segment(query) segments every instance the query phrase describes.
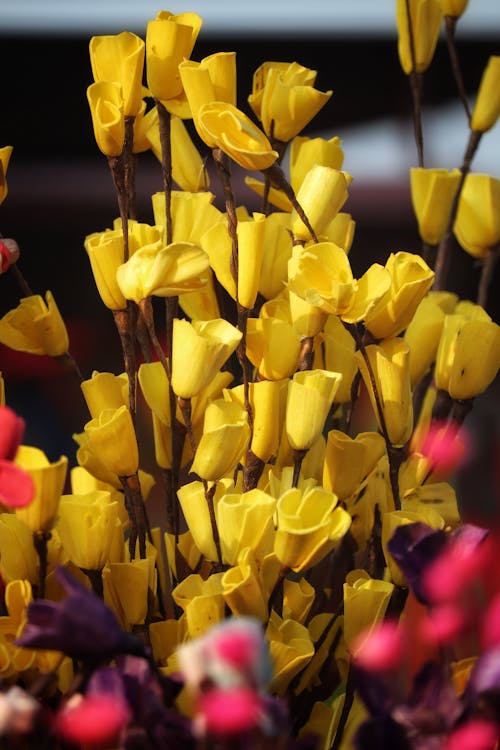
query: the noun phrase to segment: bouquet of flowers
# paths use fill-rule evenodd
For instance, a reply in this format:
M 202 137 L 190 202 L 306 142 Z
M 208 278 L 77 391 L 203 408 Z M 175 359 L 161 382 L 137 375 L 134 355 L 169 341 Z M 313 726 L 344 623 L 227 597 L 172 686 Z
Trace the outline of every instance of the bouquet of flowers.
M 344 209 L 352 177 L 344 171 L 341 139 L 300 135 L 333 94 L 315 89 L 316 72 L 296 62 L 266 62 L 256 69 L 248 101 L 253 118 L 236 106 L 236 54 L 222 51 L 196 62 L 191 58 L 203 20 L 196 14 L 161 11 L 147 25 L 145 40 L 130 32 L 91 38 L 90 57 L 94 81 L 86 91 L 97 145 L 107 160 L 116 191 L 118 216 L 83 240 L 98 292 L 114 319 L 123 354 L 123 372 L 82 374 L 70 351 L 69 337 L 52 292 L 34 294 L 22 274 L 16 240 L 1 239 L 2 270 L 19 280 L 24 298 L 0 320 L 0 342 L 16 350 L 57 358 L 74 377 L 88 407 L 89 420 L 74 437 L 76 458 L 51 461 L 39 448 L 22 444 L 24 422 L 9 406 L 2 379 L 0 420 L 0 572 L 5 585 L 0 630 L 0 746 L 7 748 L 83 748 L 161 750 L 180 746 L 204 748 L 279 748 L 435 750 L 486 750 L 497 746 L 500 723 L 500 538 L 495 524 L 474 525 L 461 518 L 450 477 L 471 448 L 463 425 L 476 397 L 492 384 L 500 365 L 500 328 L 484 310 L 500 244 L 500 179 L 471 171 L 476 147 L 500 116 L 500 57 L 489 58 L 472 109 L 465 95 L 454 34 L 467 0 L 397 0 L 398 52 L 412 95 L 418 164 L 411 172 L 411 193 L 421 244 L 418 252 L 396 251 L 355 278 L 349 260 L 356 222 Z M 457 88 L 471 132 L 460 169 L 425 168 L 420 108 L 422 81 L 444 24 Z M 136 210 L 135 171 L 138 158 L 151 149 L 161 164 L 164 189 L 152 196 L 153 224 L 144 223 Z M 483 265 L 476 302 L 460 299 L 446 287 L 456 241 Z M 244 181 L 261 199 L 261 211 L 250 213 L 238 200 L 231 175 L 233 166 L 255 174 Z M 163 524 L 153 528 L 147 506 L 151 492 L 162 500 Z M 10 146 L 1 149 L 0 200 L 6 197 Z M 143 471 L 144 442 L 154 443 L 156 471 Z M 220 188 L 220 202 L 211 190 L 209 175 Z M 289 174 L 281 165 L 289 149 Z

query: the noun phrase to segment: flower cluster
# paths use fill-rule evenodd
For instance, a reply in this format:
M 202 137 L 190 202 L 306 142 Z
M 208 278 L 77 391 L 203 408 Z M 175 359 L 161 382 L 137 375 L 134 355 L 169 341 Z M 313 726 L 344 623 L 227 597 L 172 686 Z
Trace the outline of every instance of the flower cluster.
M 469 174 L 476 146 L 500 115 L 500 57 L 487 63 L 470 120 L 470 139 L 461 169 L 424 168 L 420 116 L 421 78 L 431 61 L 443 18 L 451 37 L 466 3 L 437 0 L 397 0 L 398 54 L 412 87 L 419 164 L 409 175 L 422 251 L 396 250 L 355 277 L 348 254 L 355 245 L 355 221 L 344 209 L 353 177 L 344 171 L 341 139 L 300 135 L 333 94 L 315 89 L 316 73 L 295 62 L 266 62 L 255 71 L 249 103 L 254 119 L 236 106 L 236 54 L 222 51 L 197 62 L 191 59 L 202 23 L 198 14 L 161 12 L 147 24 L 145 40 L 130 32 L 90 39 L 93 82 L 86 90 L 96 142 L 113 175 L 119 215 L 83 240 L 99 296 L 113 316 L 123 353 L 123 373 L 95 371 L 83 378 L 72 356 L 66 327 L 51 292 L 26 297 L 0 320 L 0 341 L 13 349 L 57 358 L 77 376 L 90 417 L 75 436 L 75 458 L 51 461 L 38 447 L 21 445 L 23 421 L 2 404 L 0 415 L 0 572 L 6 585 L 0 631 L 0 736 L 34 749 L 40 736 L 45 744 L 154 750 L 176 747 L 263 746 L 334 748 L 493 748 L 499 733 L 499 588 L 496 574 L 497 532 L 462 523 L 451 479 L 471 449 L 464 422 L 475 400 L 495 380 L 500 364 L 500 328 L 484 310 L 492 268 L 500 247 L 500 181 L 492 176 Z M 446 287 L 453 238 L 484 267 L 476 302 L 461 299 Z M 151 196 L 153 224 L 136 217 L 135 162 L 148 149 L 160 160 L 165 189 Z M 231 176 L 231 165 L 260 174 L 245 181 L 262 201 L 258 213 L 238 204 Z M 1 241 L 2 272 L 20 259 L 15 241 Z M 222 191 L 211 193 L 205 160 L 212 157 Z M 150 525 L 149 502 L 163 503 L 161 527 Z M 9 147 L 0 150 L 5 199 Z M 145 472 L 148 444 L 154 446 L 155 470 Z M 290 148 L 289 175 L 280 166 Z

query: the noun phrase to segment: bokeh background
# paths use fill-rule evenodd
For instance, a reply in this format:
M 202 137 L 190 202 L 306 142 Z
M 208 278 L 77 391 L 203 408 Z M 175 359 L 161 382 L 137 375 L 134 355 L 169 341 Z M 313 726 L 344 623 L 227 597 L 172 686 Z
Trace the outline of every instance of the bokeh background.
M 0 210 L 0 233 L 17 240 L 23 253 L 19 265 L 36 294 L 52 290 L 70 330 L 71 349 L 87 377 L 93 369 L 119 371 L 120 350 L 111 314 L 100 304 L 82 243 L 86 235 L 110 226 L 118 211 L 108 164 L 95 145 L 85 91 L 92 80 L 87 44 L 91 36 L 129 30 L 144 36 L 147 21 L 163 7 L 151 1 L 89 0 L 2 0 L 0 7 L 1 144 L 15 146 L 8 173 L 9 195 Z M 376 259 L 383 262 L 390 251 L 420 249 L 409 193 L 408 168 L 416 163 L 408 81 L 398 65 L 394 0 L 310 0 L 306 3 L 291 3 L 287 0 L 254 0 L 246 4 L 223 0 L 170 1 L 167 9 L 175 13 L 193 9 L 205 20 L 192 57 L 196 60 L 219 50 L 237 51 L 239 106 L 249 112 L 246 99 L 251 90 L 253 72 L 264 60 L 295 60 L 318 71 L 317 88 L 334 90 L 331 100 L 305 131 L 305 135 L 341 136 L 345 155 L 344 167 L 354 178 L 346 207 L 358 224 L 350 260 L 357 275 Z M 70 434 L 81 430 L 88 416 L 78 389 L 47 358 L 31 357 L 0 348 L 0 369 L 5 375 L 8 401 L 28 420 L 27 442 L 41 446 L 53 458 L 65 451 L 74 463 L 74 445 Z M 443 37 L 424 82 L 424 133 L 426 166 L 453 168 L 460 165 L 467 140 L 467 123 L 457 100 Z M 498 384 L 482 396 L 468 421 L 474 433 L 476 456 L 459 476 L 463 492 L 472 503 L 480 495 L 498 500 L 500 454 Z M 497 0 L 471 0 L 456 37 L 467 92 L 472 101 L 489 55 L 500 54 L 500 5 Z M 145 154 L 138 163 L 138 215 L 141 221 L 152 222 L 151 193 L 161 189 L 161 172 L 153 154 Z M 449 288 L 465 297 L 474 299 L 480 267 L 457 246 Z M 484 171 L 500 178 L 500 129 L 499 125 L 484 138 L 473 165 L 475 171 Z M 1 280 L 0 315 L 17 303 L 19 291 L 9 274 Z M 257 210 L 257 199 L 244 188 L 241 174 L 235 171 L 236 200 Z M 487 311 L 499 322 L 498 272 L 493 282 Z M 220 190 L 215 178 L 211 184 L 220 206 Z

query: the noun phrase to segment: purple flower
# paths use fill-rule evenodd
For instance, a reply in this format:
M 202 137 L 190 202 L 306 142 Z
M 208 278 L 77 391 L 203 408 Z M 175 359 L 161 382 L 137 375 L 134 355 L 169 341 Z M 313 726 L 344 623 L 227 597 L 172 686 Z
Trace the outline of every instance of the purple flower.
M 70 657 L 83 660 L 97 661 L 112 658 L 115 654 L 126 653 L 144 656 L 144 646 L 136 637 L 123 631 L 113 613 L 96 595 L 84 587 L 63 568 L 57 567 L 56 576 L 68 595 L 62 602 L 39 600 L 30 603 L 27 612 L 27 624 L 20 638 L 15 641 L 18 646 L 36 649 L 45 649 L 61 651 Z
M 438 557 L 446 545 L 447 537 L 444 531 L 434 529 L 423 523 L 417 522 L 398 527 L 387 545 L 390 553 L 403 572 L 408 583 L 418 600 L 426 604 L 427 599 L 424 592 L 422 583 L 424 570 L 430 563 Z

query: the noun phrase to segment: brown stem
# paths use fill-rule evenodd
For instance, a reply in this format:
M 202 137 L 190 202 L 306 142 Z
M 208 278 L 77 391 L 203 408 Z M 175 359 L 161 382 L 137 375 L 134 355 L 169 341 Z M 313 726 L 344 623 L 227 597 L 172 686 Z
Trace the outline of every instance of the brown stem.
M 124 185 L 127 198 L 127 217 L 131 219 L 136 219 L 136 195 L 135 184 L 136 160 L 133 152 L 134 130 L 134 126 L 135 116 L 129 116 L 124 117 L 125 133 L 123 152 L 124 168 Z
M 394 447 L 391 443 L 386 441 L 386 446 L 389 462 L 389 476 L 395 509 L 400 511 L 401 507 L 401 503 L 399 485 L 399 470 L 406 454 L 405 449 L 400 447 Z
M 500 244 L 497 247 L 490 250 L 485 258 L 483 259 L 481 273 L 478 289 L 477 303 L 485 309 L 487 304 L 489 291 L 493 277 L 495 268 L 499 258 L 500 250 Z
M 162 167 L 165 198 L 166 224 L 166 245 L 172 244 L 173 231 L 171 209 L 172 181 L 172 159 L 171 136 L 171 116 L 160 100 L 154 99 L 158 113 L 161 151 L 161 161 Z
M 232 185 L 230 171 L 230 159 L 220 148 L 214 148 L 212 152 L 214 161 L 216 165 L 222 185 L 224 195 L 228 224 L 228 232 L 232 243 L 231 266 L 231 273 L 235 282 L 236 290 L 238 289 L 238 246 L 236 205 Z
M 413 116 L 415 140 L 418 154 L 418 162 L 420 167 L 424 167 L 423 146 L 423 139 L 421 117 L 421 99 L 423 79 L 422 73 L 417 73 L 415 44 L 411 14 L 410 9 L 410 0 L 406 0 L 406 11 L 409 41 L 411 62 L 412 67 L 409 76 L 413 107 Z
M 120 216 L 123 235 L 124 251 L 124 263 L 129 259 L 129 247 L 128 224 L 129 207 L 128 194 L 126 179 L 125 161 L 123 153 L 118 157 L 108 157 L 108 161 L 116 191 Z
M 297 488 L 299 483 L 302 463 L 307 453 L 307 449 L 305 450 L 294 450 L 293 454 L 294 456 L 294 467 L 292 483 L 292 487 Z
M 318 243 L 318 238 L 309 220 L 300 204 L 298 202 L 292 187 L 287 180 L 284 173 L 279 164 L 275 162 L 272 166 L 262 172 L 266 177 L 268 174 L 272 186 L 282 190 L 288 198 L 292 204 L 299 217 L 309 231 L 314 242 Z
M 48 559 L 48 542 L 51 537 L 50 532 L 40 530 L 33 533 L 33 544 L 39 560 L 39 581 L 37 593 L 37 598 L 45 598 L 45 582 L 47 573 Z
M 103 599 L 104 594 L 103 589 L 102 570 L 96 570 L 81 568 L 82 572 L 86 575 L 90 582 L 92 587 L 93 592 L 100 598 Z
M 243 377 L 244 403 L 247 414 L 250 431 L 250 440 L 253 433 L 253 412 L 250 401 L 249 391 L 250 373 L 250 364 L 246 354 L 246 343 L 247 323 L 250 311 L 237 303 L 238 318 L 237 325 L 242 334 L 240 342 L 237 348 L 237 356 L 242 372 Z
M 265 465 L 265 463 L 249 449 L 247 452 L 245 460 L 245 465 L 243 468 L 243 483 L 242 488 L 243 492 L 247 492 L 257 487 L 259 480 L 262 475 Z
M 193 453 L 195 453 L 196 449 L 196 442 L 194 436 L 192 425 L 191 414 L 191 399 L 187 399 L 179 397 L 178 396 L 177 400 L 183 417 L 187 432 L 188 437 Z
M 168 379 L 170 382 L 171 375 L 169 362 L 166 358 L 162 348 L 156 335 L 153 316 L 153 309 L 151 299 L 152 298 L 148 297 L 140 301 L 138 307 L 152 345 L 156 354 L 164 369 Z
M 453 244 L 453 228 L 455 221 L 461 194 L 466 177 L 470 170 L 472 160 L 481 140 L 482 133 L 478 131 L 471 131 L 470 133 L 465 155 L 461 170 L 461 176 L 457 191 L 451 209 L 447 230 L 438 248 L 435 269 L 434 290 L 441 291 L 445 289 L 449 268 L 451 261 L 451 255 Z
M 21 291 L 24 296 L 29 297 L 34 295 L 34 293 L 30 287 L 24 276 L 20 270 L 17 263 L 13 263 L 9 268 L 10 272 L 14 277 Z
M 299 359 L 299 371 L 311 370 L 313 366 L 314 350 L 314 337 L 311 336 L 307 336 L 302 339 L 301 344 Z
M 129 513 L 130 521 L 129 554 L 131 560 L 135 559 L 136 551 L 136 542 L 139 541 L 139 555 L 141 559 L 146 559 L 146 535 L 151 543 L 152 541 L 148 520 L 139 480 L 137 473 L 129 476 L 119 477 L 121 483 L 124 490 L 126 507 Z
M 77 379 L 80 383 L 83 381 L 83 376 L 77 363 L 71 353 L 68 351 L 63 354 L 55 357 L 54 357 L 62 366 L 68 373 L 74 374 Z
M 471 114 L 468 102 L 463 79 L 461 68 L 455 43 L 455 33 L 457 21 L 457 17 L 447 15 L 445 18 L 445 23 L 446 39 L 449 57 L 453 75 L 457 88 L 459 96 L 464 108 L 469 123 L 471 119 Z
M 216 485 L 215 483 L 209 488 L 207 483 L 204 479 L 203 484 L 204 484 L 205 496 L 209 512 L 212 534 L 216 549 L 218 561 L 218 565 L 221 570 L 223 568 L 222 553 L 221 549 L 220 538 L 216 521 L 214 502 L 214 497 L 216 489 Z
M 282 612 L 284 588 L 284 581 L 291 568 L 284 566 L 280 568 L 277 580 L 269 597 L 268 602 L 268 613 L 270 617 L 273 608 L 278 614 L 281 610 Z
M 128 380 L 129 392 L 129 409 L 133 420 L 135 423 L 136 401 L 136 360 L 135 337 L 135 310 L 134 303 L 128 301 L 126 310 L 113 310 L 114 319 L 120 338 L 124 360 L 124 365 Z

